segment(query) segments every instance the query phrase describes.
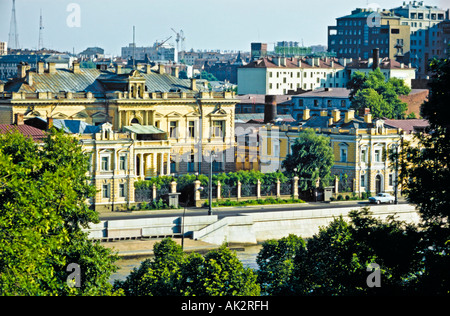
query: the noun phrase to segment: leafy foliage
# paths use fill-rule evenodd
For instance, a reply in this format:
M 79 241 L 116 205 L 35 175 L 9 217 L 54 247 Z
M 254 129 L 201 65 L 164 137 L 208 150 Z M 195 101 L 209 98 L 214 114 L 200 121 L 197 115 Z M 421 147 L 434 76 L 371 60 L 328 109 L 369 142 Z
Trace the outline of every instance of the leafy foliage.
M 398 97 L 400 95 L 407 95 L 410 93 L 411 89 L 405 85 L 403 80 L 396 78 L 391 78 L 387 81 L 379 68 L 378 68 L 366 75 L 361 72 L 355 72 L 347 84 L 347 88 L 351 90 L 350 95 L 350 99 L 352 103 L 352 107 L 356 109 L 369 108 L 374 118 L 404 118 L 407 107 L 406 103 L 402 102 Z
M 233 252 L 224 246 L 208 252 L 204 257 L 197 253 L 193 253 L 189 255 L 184 254 L 181 247 L 170 238 L 166 238 L 154 246 L 154 259 L 148 259 L 142 262 L 140 266 L 132 271 L 125 281 L 116 281 L 115 285 L 116 289 L 123 289 L 127 296 L 162 296 L 166 295 L 187 296 L 232 296 L 243 295 L 248 296 L 259 295 L 260 289 L 256 282 L 256 276 L 250 268 L 245 268 Z
M 299 187 L 303 190 L 311 189 L 310 188 L 320 176 L 321 185 L 326 187 L 331 179 L 331 169 L 334 163 L 334 157 L 331 146 L 329 144 L 330 141 L 328 137 L 316 134 L 311 128 L 303 131 L 292 146 L 292 154 L 288 154 L 282 165 L 290 175 L 298 175 L 302 179 L 306 179 L 309 181 L 299 181 Z M 297 168 L 297 172 L 293 171 Z
M 18 133 L 4 135 L 0 136 L 0 294 L 5 295 L 110 295 L 112 288 L 108 281 L 109 274 L 115 271 L 115 256 L 108 250 L 89 240 L 81 228 L 87 228 L 89 224 L 99 222 L 98 214 L 87 206 L 86 199 L 95 194 L 95 189 L 87 183 L 88 158 L 74 138 L 52 130 L 45 139 L 42 147 Z M 77 263 L 80 267 L 82 275 L 80 288 L 68 287 L 66 267 L 70 263 Z

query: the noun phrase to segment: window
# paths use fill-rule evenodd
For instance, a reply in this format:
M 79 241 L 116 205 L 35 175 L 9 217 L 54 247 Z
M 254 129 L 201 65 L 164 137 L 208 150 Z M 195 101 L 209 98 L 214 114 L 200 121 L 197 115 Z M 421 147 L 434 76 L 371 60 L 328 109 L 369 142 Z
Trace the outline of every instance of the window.
M 365 175 L 361 175 L 360 180 L 360 187 L 366 187 L 365 178 L 366 178 Z
M 102 157 L 101 158 L 101 170 L 104 171 L 108 171 L 110 170 L 109 165 L 109 157 L 104 156 Z
M 193 121 L 189 121 L 188 123 L 188 127 L 189 137 L 193 138 L 196 137 L 195 132 L 195 122 Z
M 126 157 L 125 155 L 121 155 L 119 158 L 119 170 L 126 170 Z
M 381 149 L 375 149 L 375 156 L 374 158 L 375 162 L 381 162 Z
M 109 198 L 110 196 L 109 188 L 109 184 L 104 184 L 102 187 L 102 197 L 105 198 Z
M 367 162 L 367 149 L 363 148 L 361 151 L 361 162 Z
M 393 174 L 389 174 L 388 180 L 389 186 L 393 186 Z
M 172 121 L 170 122 L 169 131 L 170 137 L 175 138 L 177 138 L 177 121 Z
M 192 152 L 191 150 L 190 159 L 187 165 L 188 172 L 195 172 L 195 155 L 193 151 Z
M 341 148 L 340 151 L 340 156 L 341 160 L 339 161 L 343 162 L 347 162 L 347 148 Z
M 213 121 L 212 125 L 213 123 L 212 137 L 225 137 L 224 125 L 225 121 Z
M 126 185 L 124 184 L 119 184 L 119 197 L 123 198 L 126 197 Z

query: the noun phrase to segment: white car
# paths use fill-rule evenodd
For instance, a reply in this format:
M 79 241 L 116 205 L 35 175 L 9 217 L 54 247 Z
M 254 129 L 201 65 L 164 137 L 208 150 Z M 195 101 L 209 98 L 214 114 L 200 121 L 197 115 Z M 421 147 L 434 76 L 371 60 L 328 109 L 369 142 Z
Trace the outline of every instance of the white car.
M 374 203 L 378 204 L 383 203 L 394 203 L 395 199 L 393 196 L 388 193 L 378 193 L 377 195 L 373 197 L 369 197 L 369 203 Z

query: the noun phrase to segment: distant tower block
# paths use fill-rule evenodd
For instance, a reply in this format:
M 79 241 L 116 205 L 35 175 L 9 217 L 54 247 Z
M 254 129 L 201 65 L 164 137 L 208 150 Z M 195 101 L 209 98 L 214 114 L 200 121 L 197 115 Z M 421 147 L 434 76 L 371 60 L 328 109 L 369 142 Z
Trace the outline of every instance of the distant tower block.
M 18 49 L 20 48 L 19 41 L 19 36 L 17 26 L 16 14 L 15 5 L 15 0 L 12 0 L 12 13 L 10 26 L 9 41 L 9 45 L 11 49 Z

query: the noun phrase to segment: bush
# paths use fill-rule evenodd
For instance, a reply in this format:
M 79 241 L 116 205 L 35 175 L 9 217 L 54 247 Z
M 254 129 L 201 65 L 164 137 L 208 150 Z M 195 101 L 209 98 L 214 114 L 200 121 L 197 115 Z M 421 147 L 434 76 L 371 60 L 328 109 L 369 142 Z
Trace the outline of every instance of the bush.
M 342 201 L 343 199 L 343 197 L 340 193 L 337 197 L 338 202 L 339 201 Z

